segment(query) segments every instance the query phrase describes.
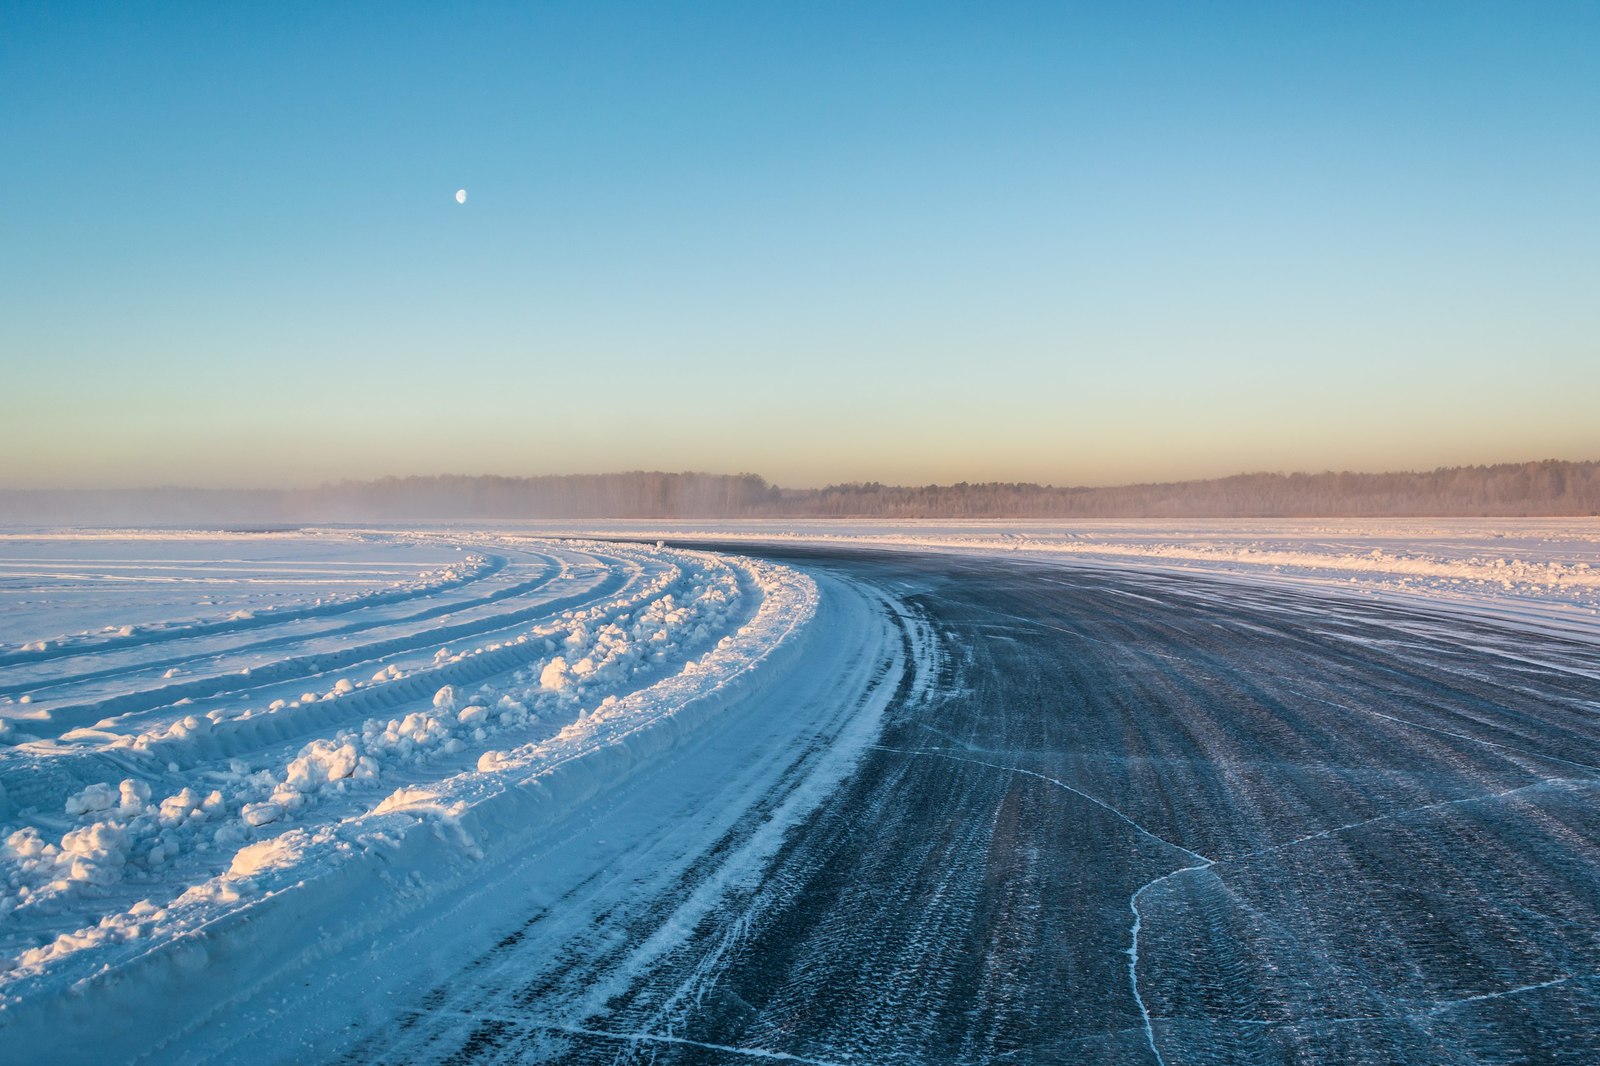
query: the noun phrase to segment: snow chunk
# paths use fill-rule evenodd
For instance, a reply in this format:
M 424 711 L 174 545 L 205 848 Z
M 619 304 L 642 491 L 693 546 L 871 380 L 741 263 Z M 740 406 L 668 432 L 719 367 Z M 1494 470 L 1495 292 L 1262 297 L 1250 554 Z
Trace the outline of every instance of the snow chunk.
M 193 812 L 201 808 L 202 800 L 192 789 L 186 787 L 178 793 L 162 801 L 159 808 L 158 818 L 162 828 L 170 828 L 183 824 Z
M 128 817 L 141 813 L 150 799 L 151 789 L 148 783 L 131 779 L 125 779 L 120 784 L 119 793 L 120 805 L 120 813 Z
M 289 763 L 284 784 L 302 794 L 314 793 L 326 784 L 352 776 L 360 760 L 360 754 L 350 741 L 339 742 L 320 738 L 303 748 L 300 756 Z
M 121 826 L 111 822 L 98 822 L 68 833 L 62 838 L 61 850 L 63 858 L 69 862 L 69 880 L 106 887 L 120 880 L 126 862 L 129 843 L 128 835 Z
M 402 787 L 383 800 L 374 810 L 373 814 L 383 814 L 399 810 L 422 808 L 426 809 L 440 806 L 441 797 L 435 792 L 424 788 L 410 787 Z
M 246 823 L 254 827 L 269 824 L 280 819 L 284 813 L 283 807 L 278 803 L 270 801 L 245 805 L 241 811 L 241 816 Z
M 199 717 L 190 715 L 173 724 L 169 731 L 168 735 L 176 739 L 182 739 L 192 736 L 202 736 L 210 732 L 213 722 L 209 717 Z
M 229 867 L 229 875 L 235 877 L 248 877 L 270 869 L 291 865 L 300 859 L 304 851 L 289 839 L 292 834 L 285 835 L 245 846 L 238 851 Z
M 116 805 L 119 800 L 119 792 L 108 783 L 97 783 L 88 786 L 79 793 L 67 799 L 65 806 L 66 814 L 74 816 L 107 810 Z
M 555 656 L 543 669 L 540 676 L 540 686 L 547 691 L 557 692 L 570 688 L 573 683 L 568 671 L 568 665 L 566 659 L 561 656 Z

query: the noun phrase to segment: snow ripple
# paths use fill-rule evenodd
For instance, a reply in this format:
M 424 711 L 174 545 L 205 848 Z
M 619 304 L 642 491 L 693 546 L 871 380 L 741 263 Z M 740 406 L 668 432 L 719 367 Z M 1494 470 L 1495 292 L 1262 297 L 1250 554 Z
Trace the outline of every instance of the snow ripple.
M 803 629 L 816 610 L 812 580 L 783 567 L 717 555 L 615 544 L 456 537 L 467 561 L 367 597 L 281 607 L 251 619 L 158 627 L 144 644 L 166 656 L 192 645 L 194 676 L 169 686 L 109 637 L 55 645 L 54 655 L 20 650 L 11 657 L 29 672 L 25 683 L 40 700 L 0 700 L 0 1017 L 95 975 L 113 973 L 157 949 L 171 954 L 186 936 L 257 907 L 274 895 L 395 852 L 419 825 L 470 862 L 493 846 L 481 810 L 506 819 L 507 796 L 555 810 L 594 791 L 596 757 L 637 761 L 666 748 L 713 709 L 724 691 Z M 333 633 L 319 622 L 332 613 L 343 617 Z M 674 724 L 691 703 L 702 711 Z

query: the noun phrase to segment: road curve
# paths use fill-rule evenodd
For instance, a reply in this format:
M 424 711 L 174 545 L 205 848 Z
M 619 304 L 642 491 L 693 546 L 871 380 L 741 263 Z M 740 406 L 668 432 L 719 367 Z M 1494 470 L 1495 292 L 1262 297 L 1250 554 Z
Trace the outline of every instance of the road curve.
M 830 577 L 878 588 L 925 622 L 941 650 L 936 696 L 891 703 L 877 745 L 753 877 L 729 885 L 671 950 L 624 974 L 600 960 L 571 959 L 564 978 L 604 989 L 581 1016 L 556 1017 L 537 987 L 466 1020 L 433 1008 L 474 1002 L 471 971 L 453 974 L 408 1010 L 405 1040 L 369 1039 L 355 1058 L 452 1061 L 925 1063 L 932 1062 L 1593 1062 L 1600 1056 L 1600 649 L 1592 642 L 1331 591 L 993 557 L 795 549 L 762 553 Z

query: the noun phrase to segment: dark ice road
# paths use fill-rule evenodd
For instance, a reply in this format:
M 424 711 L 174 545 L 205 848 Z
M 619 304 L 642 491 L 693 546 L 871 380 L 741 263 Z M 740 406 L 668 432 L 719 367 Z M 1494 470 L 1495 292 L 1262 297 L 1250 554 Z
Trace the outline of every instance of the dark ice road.
M 980 557 L 814 551 L 756 552 L 877 586 L 923 615 L 939 638 L 943 660 L 935 699 L 891 705 L 881 739 L 843 785 L 787 839 L 759 883 L 738 888 L 671 955 L 557 1044 L 519 1042 L 516 1018 L 502 1018 L 496 1039 L 454 1049 L 466 1059 L 592 1062 L 1166 1062 L 1487 1063 L 1600 1061 L 1600 649 L 1590 640 L 1515 629 L 1486 619 L 1314 588 Z

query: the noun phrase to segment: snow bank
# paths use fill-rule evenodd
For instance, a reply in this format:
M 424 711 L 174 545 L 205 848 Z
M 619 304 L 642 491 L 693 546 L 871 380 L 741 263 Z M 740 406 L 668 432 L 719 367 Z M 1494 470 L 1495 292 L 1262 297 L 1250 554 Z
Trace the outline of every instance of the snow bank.
M 512 600 L 504 617 L 517 619 L 484 645 L 440 646 L 421 663 L 370 663 L 296 699 L 264 697 L 294 678 L 260 682 L 263 703 L 255 710 L 175 710 L 162 725 L 127 732 L 118 718 L 54 741 L 0 747 L 0 764 L 31 799 L 47 793 L 48 782 L 79 779 L 50 806 L 6 807 L 0 858 L 0 1026 L 28 1047 L 81 1008 L 82 998 L 63 993 L 92 986 L 132 1010 L 202 940 L 207 954 L 262 944 L 319 914 L 348 916 L 349 896 L 380 871 L 401 868 L 444 878 L 560 816 L 706 725 L 731 702 L 751 697 L 796 650 L 817 605 L 815 584 L 787 568 L 697 553 L 602 545 L 559 546 L 590 588 L 615 590 L 583 604 L 556 597 L 528 618 Z M 385 690 L 404 691 L 389 714 L 349 719 Z M 128 773 L 84 782 L 90 769 L 114 765 Z M 451 632 L 447 615 L 434 634 Z

